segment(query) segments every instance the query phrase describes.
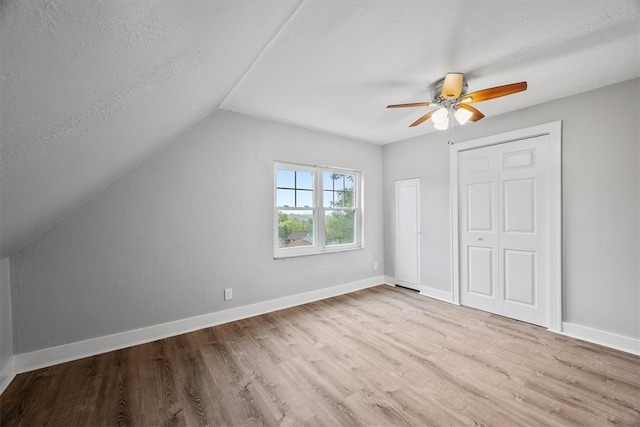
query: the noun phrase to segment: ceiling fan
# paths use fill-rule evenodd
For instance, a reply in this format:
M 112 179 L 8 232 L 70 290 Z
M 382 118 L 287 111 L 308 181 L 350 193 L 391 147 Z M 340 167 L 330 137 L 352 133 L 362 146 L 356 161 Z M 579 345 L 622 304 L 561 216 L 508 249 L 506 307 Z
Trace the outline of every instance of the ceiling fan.
M 412 123 L 410 127 L 417 126 L 431 118 L 436 129 L 445 130 L 449 127 L 449 123 L 454 117 L 461 125 L 469 121 L 475 122 L 483 118 L 484 114 L 469 104 L 493 99 L 523 91 L 527 89 L 527 81 L 489 88 L 467 94 L 468 86 L 463 73 L 447 73 L 445 77 L 434 83 L 431 91 L 432 101 L 402 104 L 387 105 L 388 108 L 423 107 L 439 107 L 428 112 Z

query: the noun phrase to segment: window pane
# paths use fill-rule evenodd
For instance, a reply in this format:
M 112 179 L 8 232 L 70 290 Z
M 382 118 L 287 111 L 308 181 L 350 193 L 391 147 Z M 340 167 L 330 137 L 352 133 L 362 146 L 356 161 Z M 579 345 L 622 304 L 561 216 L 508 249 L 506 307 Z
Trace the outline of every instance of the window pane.
M 296 193 L 297 198 L 296 203 L 296 207 L 313 207 L 313 191 L 309 190 L 297 190 Z
M 315 244 L 314 239 L 314 222 L 312 210 L 278 210 L 278 227 L 279 247 L 282 248 L 292 247 L 311 246 Z
M 310 172 L 304 172 L 296 171 L 296 188 L 300 189 L 313 190 L 313 174 Z
M 344 175 L 345 179 L 344 180 L 344 188 L 347 189 L 353 189 L 354 187 L 354 182 L 355 180 L 353 175 Z
M 323 206 L 326 207 L 334 207 L 334 198 L 333 200 L 334 192 L 332 191 L 326 191 L 326 189 L 323 193 Z
M 278 169 L 276 175 L 276 187 L 294 188 L 295 184 L 295 172 L 291 170 Z
M 291 207 L 295 206 L 295 194 L 294 190 L 289 190 L 277 189 L 277 206 L 286 207 Z
M 334 183 L 334 189 L 336 190 L 340 190 L 344 189 L 344 176 L 346 176 L 342 174 L 338 174 L 334 173 L 332 176 Z
M 355 207 L 354 194 L 354 193 L 353 189 L 348 189 L 344 191 L 339 193 L 341 202 L 340 206 L 345 207 L 351 207 L 349 208 Z
M 332 176 L 335 175 L 331 172 L 329 172 L 325 171 L 324 173 L 323 171 L 323 189 L 326 190 L 333 190 L 333 180 Z
M 353 190 L 346 190 L 344 191 L 324 191 L 323 197 L 324 195 L 323 206 L 326 207 L 333 208 L 350 207 L 348 208 L 354 207 L 354 194 Z
M 347 184 L 347 179 L 350 179 L 349 184 L 351 187 L 346 188 L 353 188 L 353 179 L 351 175 L 347 175 L 333 172 L 326 172 L 326 170 L 323 174 L 323 188 L 326 190 L 342 190 L 345 188 L 345 184 Z
M 354 194 L 355 176 L 350 174 L 343 174 L 325 171 L 323 174 L 323 185 L 324 189 L 323 196 L 323 206 L 336 208 L 345 207 L 355 207 Z
M 354 235 L 355 226 L 354 211 L 348 210 L 337 210 L 333 211 L 327 211 L 325 215 L 325 237 L 326 245 L 333 245 L 350 244 L 355 242 Z

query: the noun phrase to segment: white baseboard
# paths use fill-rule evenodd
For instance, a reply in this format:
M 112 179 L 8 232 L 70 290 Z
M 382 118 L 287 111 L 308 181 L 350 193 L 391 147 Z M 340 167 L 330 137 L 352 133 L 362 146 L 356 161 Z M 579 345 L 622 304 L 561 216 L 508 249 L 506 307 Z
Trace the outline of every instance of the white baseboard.
M 562 331 L 558 333 L 568 336 L 626 352 L 637 355 L 640 355 L 640 340 L 633 338 L 620 335 L 567 322 L 562 322 Z
M 386 276 L 385 274 L 384 279 L 384 284 L 391 286 L 395 286 L 395 278 L 390 276 Z
M 449 303 L 453 304 L 453 296 L 452 292 L 441 290 L 422 285 L 424 286 L 420 286 L 420 294 L 425 296 L 443 301 Z
M 111 351 L 146 343 L 165 338 L 250 317 L 332 297 L 379 285 L 385 282 L 385 276 L 374 277 L 331 287 L 226 310 L 119 333 L 16 355 L 14 373 L 20 373 L 34 370 Z
M 15 356 L 11 356 L 5 365 L 0 371 L 0 396 L 15 377 L 16 375 Z

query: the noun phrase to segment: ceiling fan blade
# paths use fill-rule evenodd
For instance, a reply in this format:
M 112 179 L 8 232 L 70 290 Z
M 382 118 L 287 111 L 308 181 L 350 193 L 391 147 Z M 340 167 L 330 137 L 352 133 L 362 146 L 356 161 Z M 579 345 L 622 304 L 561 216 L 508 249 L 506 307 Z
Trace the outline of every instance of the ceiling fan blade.
M 398 104 L 390 105 L 389 105 L 385 108 L 396 108 L 415 107 L 419 107 L 433 105 L 437 105 L 430 102 L 417 102 L 417 103 Z
M 475 122 L 485 117 L 484 114 L 475 108 L 467 104 L 462 104 L 462 103 L 458 105 L 458 107 L 466 110 L 472 113 L 472 115 L 469 120 L 473 122 Z
M 422 123 L 430 118 L 437 110 L 432 110 L 421 117 L 411 124 L 410 127 L 414 127 L 421 124 Z
M 527 81 L 521 82 L 481 90 L 465 95 L 461 100 L 462 103 L 478 102 L 492 99 L 512 94 L 523 91 L 527 89 Z
M 447 73 L 444 79 L 442 90 L 442 97 L 445 98 L 450 97 L 457 98 L 461 95 L 463 87 L 464 77 L 463 73 Z

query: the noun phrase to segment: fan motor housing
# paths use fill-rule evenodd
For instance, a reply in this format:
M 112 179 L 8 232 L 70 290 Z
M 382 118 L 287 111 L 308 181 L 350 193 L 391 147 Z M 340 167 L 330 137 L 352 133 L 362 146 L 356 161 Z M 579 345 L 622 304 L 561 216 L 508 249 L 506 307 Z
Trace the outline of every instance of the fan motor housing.
M 432 101 L 437 103 L 441 103 L 446 100 L 442 96 L 442 91 L 444 80 L 444 78 L 442 78 L 437 81 L 433 83 L 431 87 L 431 91 Z M 463 79 L 463 82 L 461 94 L 459 98 L 465 95 L 468 89 L 468 85 L 466 79 Z

